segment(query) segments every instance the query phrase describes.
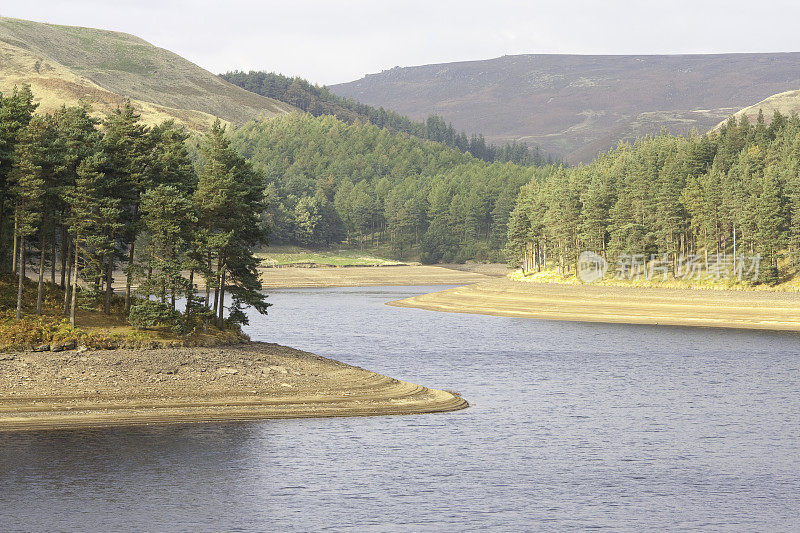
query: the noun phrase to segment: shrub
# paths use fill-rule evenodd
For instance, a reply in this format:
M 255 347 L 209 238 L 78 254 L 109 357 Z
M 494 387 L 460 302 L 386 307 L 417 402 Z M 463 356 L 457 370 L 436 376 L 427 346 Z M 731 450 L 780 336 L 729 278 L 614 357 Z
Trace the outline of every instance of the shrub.
M 152 300 L 142 300 L 133 305 L 130 311 L 128 320 L 131 326 L 140 330 L 162 326 L 168 327 L 174 334 L 182 334 L 185 330 L 185 322 L 181 313 L 173 309 L 168 305 L 164 303 Z

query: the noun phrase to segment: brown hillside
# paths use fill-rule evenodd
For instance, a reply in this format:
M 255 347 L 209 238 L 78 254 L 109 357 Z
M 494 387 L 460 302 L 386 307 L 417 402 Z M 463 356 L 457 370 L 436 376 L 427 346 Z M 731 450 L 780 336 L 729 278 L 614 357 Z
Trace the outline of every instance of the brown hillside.
M 737 110 L 776 93 L 800 87 L 800 53 L 755 54 L 636 56 L 523 55 L 502 57 L 490 60 L 395 68 L 351 82 L 330 87 L 336 94 L 392 109 L 420 120 L 432 113 L 440 114 L 460 129 L 483 132 L 490 141 L 522 140 L 541 145 L 546 151 L 564 157 L 571 162 L 587 161 L 621 140 L 658 132 L 663 127 L 674 133 L 708 130 Z

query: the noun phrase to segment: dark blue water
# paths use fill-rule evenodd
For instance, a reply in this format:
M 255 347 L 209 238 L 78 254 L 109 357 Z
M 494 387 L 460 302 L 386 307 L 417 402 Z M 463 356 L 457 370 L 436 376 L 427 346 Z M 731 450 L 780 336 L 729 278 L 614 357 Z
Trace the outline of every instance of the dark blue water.
M 227 424 L 45 432 L 0 436 L 0 530 L 296 531 L 319 530 L 562 530 L 567 529 L 792 531 L 800 524 L 800 339 L 794 334 L 555 322 L 433 312 L 385 306 L 383 302 L 436 289 L 426 287 L 283 290 L 272 292 L 270 317 L 254 319 L 248 330 L 254 339 L 291 345 L 409 381 L 461 391 L 472 408 L 451 414 L 343 419 L 291 420 Z

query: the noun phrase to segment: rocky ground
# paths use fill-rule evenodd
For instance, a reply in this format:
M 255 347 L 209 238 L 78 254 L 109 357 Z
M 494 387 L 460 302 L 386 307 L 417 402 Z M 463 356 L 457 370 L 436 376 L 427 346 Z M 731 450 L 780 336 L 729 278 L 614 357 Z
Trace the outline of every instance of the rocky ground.
M 27 352 L 0 354 L 0 430 L 173 422 L 327 416 L 349 416 L 403 414 L 456 410 L 468 406 L 464 400 L 455 395 L 396 380 L 316 355 L 273 344 L 252 343 L 231 347 L 93 351 Z

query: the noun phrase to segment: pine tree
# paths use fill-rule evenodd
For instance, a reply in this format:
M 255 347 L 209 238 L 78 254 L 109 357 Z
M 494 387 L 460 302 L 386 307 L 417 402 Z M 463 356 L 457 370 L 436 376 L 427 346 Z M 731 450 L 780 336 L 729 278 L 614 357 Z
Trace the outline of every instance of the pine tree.
M 97 152 L 102 135 L 96 128 L 98 121 L 91 116 L 89 106 L 63 108 L 55 112 L 54 116 L 56 135 L 52 149 L 57 163 L 54 170 L 55 189 L 53 193 L 56 200 L 54 207 L 61 230 L 60 242 L 61 278 L 60 284 L 64 290 L 64 315 L 70 315 L 73 264 L 76 260 L 72 252 L 74 247 L 70 241 L 69 222 L 71 216 L 68 198 L 74 195 L 75 184 L 78 178 L 78 168 L 83 161 Z
M 786 241 L 781 184 L 781 178 L 778 168 L 770 165 L 765 172 L 759 183 L 759 191 L 756 201 L 756 235 L 757 249 L 768 262 L 768 269 L 764 270 L 766 281 L 773 282 L 777 281 L 777 262 L 779 253 L 785 245 Z
M 566 169 L 561 168 L 550 177 L 545 184 L 548 201 L 544 221 L 549 235 L 555 247 L 555 253 L 558 258 L 561 275 L 565 277 L 572 263 L 577 263 L 577 257 L 580 252 L 578 238 L 578 227 L 580 223 L 580 192 L 576 187 L 571 175 Z
M 0 94 L 0 272 L 10 263 L 12 271 L 16 272 L 17 250 L 17 231 L 11 234 L 13 245 L 7 240 L 7 229 L 10 225 L 8 219 L 8 215 L 13 209 L 10 196 L 11 186 L 9 182 L 9 174 L 12 168 L 14 151 L 19 135 L 20 130 L 27 126 L 38 104 L 33 104 L 33 95 L 27 85 L 19 89 L 15 87 L 11 95 L 6 97 Z M 12 249 L 11 258 L 7 257 Z
M 256 311 L 264 313 L 268 306 L 265 295 L 260 293 L 261 285 L 256 268 L 258 263 L 251 250 L 255 246 L 266 243 L 267 235 L 259 217 L 264 209 L 264 180 L 231 146 L 225 135 L 225 129 L 217 119 L 207 135 L 201 148 L 202 166 L 199 173 L 197 189 L 194 194 L 194 200 L 203 237 L 204 254 L 207 259 L 206 270 L 206 283 L 208 288 L 213 284 L 216 288 L 213 307 L 219 325 L 223 323 L 226 290 L 232 297 L 230 320 L 242 323 L 246 319 L 241 310 L 242 305 L 251 305 Z
M 160 136 L 157 132 L 154 136 L 141 121 L 141 117 L 128 99 L 122 107 L 115 110 L 107 116 L 104 122 L 105 134 L 102 142 L 106 165 L 104 170 L 107 182 L 121 200 L 120 206 L 125 217 L 124 232 L 114 236 L 115 246 L 117 242 L 128 251 L 125 299 L 125 311 L 129 310 L 133 275 L 136 239 L 140 231 L 139 218 L 139 204 L 141 195 L 154 185 L 155 172 L 152 149 Z M 106 299 L 105 312 L 109 314 L 113 280 L 112 276 L 117 254 L 116 250 L 103 258 L 108 262 L 105 266 Z
M 160 185 L 144 192 L 140 199 L 142 230 L 146 240 L 146 245 L 143 251 L 143 266 L 150 274 L 140 282 L 137 291 L 142 298 L 132 306 L 130 311 L 131 323 L 139 327 L 148 327 L 160 323 L 170 325 L 175 332 L 184 333 L 188 321 L 179 319 L 175 304 L 178 298 L 187 297 L 186 315 L 190 314 L 191 298 L 191 290 L 190 281 L 183 277 L 182 270 L 190 253 L 197 219 L 194 213 L 194 205 L 189 196 L 174 185 Z M 151 300 L 151 295 L 156 295 L 157 301 Z
M 42 169 L 39 165 L 41 158 L 41 147 L 37 142 L 39 134 L 39 129 L 43 127 L 43 119 L 34 119 L 23 129 L 19 131 L 19 138 L 15 146 L 13 157 L 13 165 L 9 177 L 14 204 L 15 230 L 15 238 L 19 241 L 18 286 L 16 313 L 16 319 L 21 318 L 23 303 L 23 286 L 26 275 L 26 238 L 34 234 L 39 228 L 42 220 L 43 200 L 45 192 L 45 181 L 42 176 Z
M 123 226 L 122 209 L 122 200 L 110 192 L 103 169 L 107 167 L 107 162 L 103 153 L 99 152 L 84 159 L 77 168 L 77 177 L 75 187 L 68 193 L 67 200 L 70 207 L 69 227 L 74 245 L 74 254 L 70 311 L 70 321 L 74 326 L 77 303 L 77 281 L 81 260 L 83 264 L 82 275 L 87 284 L 91 296 L 96 290 L 97 282 L 104 274 L 108 283 L 108 272 L 109 258 L 115 251 L 115 235 L 119 234 Z
M 581 239 L 590 249 L 602 254 L 606 252 L 607 238 L 607 229 L 609 224 L 610 210 L 613 200 L 613 189 L 609 174 L 601 169 L 596 173 L 592 173 L 590 180 L 581 197 L 581 222 L 579 230 Z

